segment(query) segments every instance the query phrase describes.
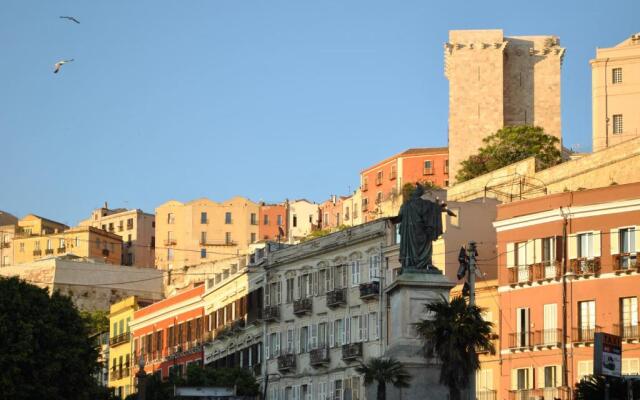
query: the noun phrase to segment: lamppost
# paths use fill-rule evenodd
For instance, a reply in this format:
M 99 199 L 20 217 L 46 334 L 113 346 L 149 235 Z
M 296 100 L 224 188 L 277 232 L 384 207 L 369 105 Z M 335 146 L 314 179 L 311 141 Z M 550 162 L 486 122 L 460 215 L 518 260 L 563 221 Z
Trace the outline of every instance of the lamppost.
M 138 400 L 146 400 L 146 377 L 147 375 L 144 369 L 145 363 L 144 357 L 141 353 L 139 360 L 139 369 L 136 374 L 138 389 Z

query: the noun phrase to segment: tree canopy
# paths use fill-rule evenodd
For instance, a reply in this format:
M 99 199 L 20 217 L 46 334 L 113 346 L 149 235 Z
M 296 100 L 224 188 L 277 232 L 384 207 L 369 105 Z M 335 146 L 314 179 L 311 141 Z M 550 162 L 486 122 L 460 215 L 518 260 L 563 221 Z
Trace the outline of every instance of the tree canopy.
M 405 369 L 400 362 L 392 358 L 372 358 L 355 369 L 356 371 L 364 376 L 364 381 L 366 385 L 372 384 L 374 381 L 377 385 L 377 400 L 386 400 L 386 384 L 391 383 L 394 387 L 401 388 L 409 387 L 411 376 Z
M 456 175 L 457 182 L 463 182 L 530 157 L 535 156 L 541 168 L 547 168 L 562 162 L 558 138 L 544 133 L 543 129 L 539 127 L 524 125 L 506 127 L 483 139 L 484 146 L 480 148 L 478 152 L 462 162 L 461 167 Z
M 0 398 L 23 399 L 93 399 L 97 390 L 97 385 L 92 375 L 98 368 L 97 360 L 98 352 L 89 336 L 88 328 L 69 297 L 56 292 L 49 296 L 47 290 L 27 283 L 17 278 L 0 278 L 0 359 L 0 386 L 2 390 Z

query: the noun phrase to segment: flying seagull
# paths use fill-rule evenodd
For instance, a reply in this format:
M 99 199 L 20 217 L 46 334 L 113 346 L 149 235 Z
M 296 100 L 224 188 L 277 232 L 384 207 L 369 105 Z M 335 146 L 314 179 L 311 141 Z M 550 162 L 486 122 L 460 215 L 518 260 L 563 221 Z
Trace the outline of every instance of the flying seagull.
M 58 73 L 60 70 L 61 66 L 67 63 L 74 61 L 74 59 L 71 59 L 67 60 L 62 60 L 56 63 L 55 62 L 54 69 L 54 73 Z
M 67 19 L 74 22 L 78 24 L 80 24 L 80 22 L 75 18 L 71 16 L 61 16 L 58 18 Z

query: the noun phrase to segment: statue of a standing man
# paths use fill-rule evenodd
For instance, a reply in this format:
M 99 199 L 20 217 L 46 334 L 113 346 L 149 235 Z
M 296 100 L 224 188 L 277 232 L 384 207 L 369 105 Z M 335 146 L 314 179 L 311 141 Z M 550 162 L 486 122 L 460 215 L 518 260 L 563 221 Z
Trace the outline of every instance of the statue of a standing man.
M 453 213 L 446 208 L 446 204 L 423 199 L 424 188 L 418 183 L 409 200 L 401 206 L 399 214 L 394 220 L 400 223 L 400 260 L 402 267 L 402 272 L 434 272 L 438 269 L 432 264 L 433 243 L 443 232 L 441 212 Z

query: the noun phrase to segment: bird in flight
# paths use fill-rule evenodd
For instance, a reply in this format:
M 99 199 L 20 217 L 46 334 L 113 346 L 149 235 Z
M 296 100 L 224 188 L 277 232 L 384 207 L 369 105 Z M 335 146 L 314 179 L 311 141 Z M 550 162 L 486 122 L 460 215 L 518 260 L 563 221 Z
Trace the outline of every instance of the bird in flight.
M 60 70 L 62 65 L 74 61 L 74 59 L 70 59 L 68 60 L 62 60 L 55 63 L 54 67 L 55 67 L 53 72 L 57 74 Z
M 59 18 L 63 19 L 67 19 L 74 22 L 78 24 L 80 24 L 80 22 L 75 18 L 71 16 L 60 16 Z

